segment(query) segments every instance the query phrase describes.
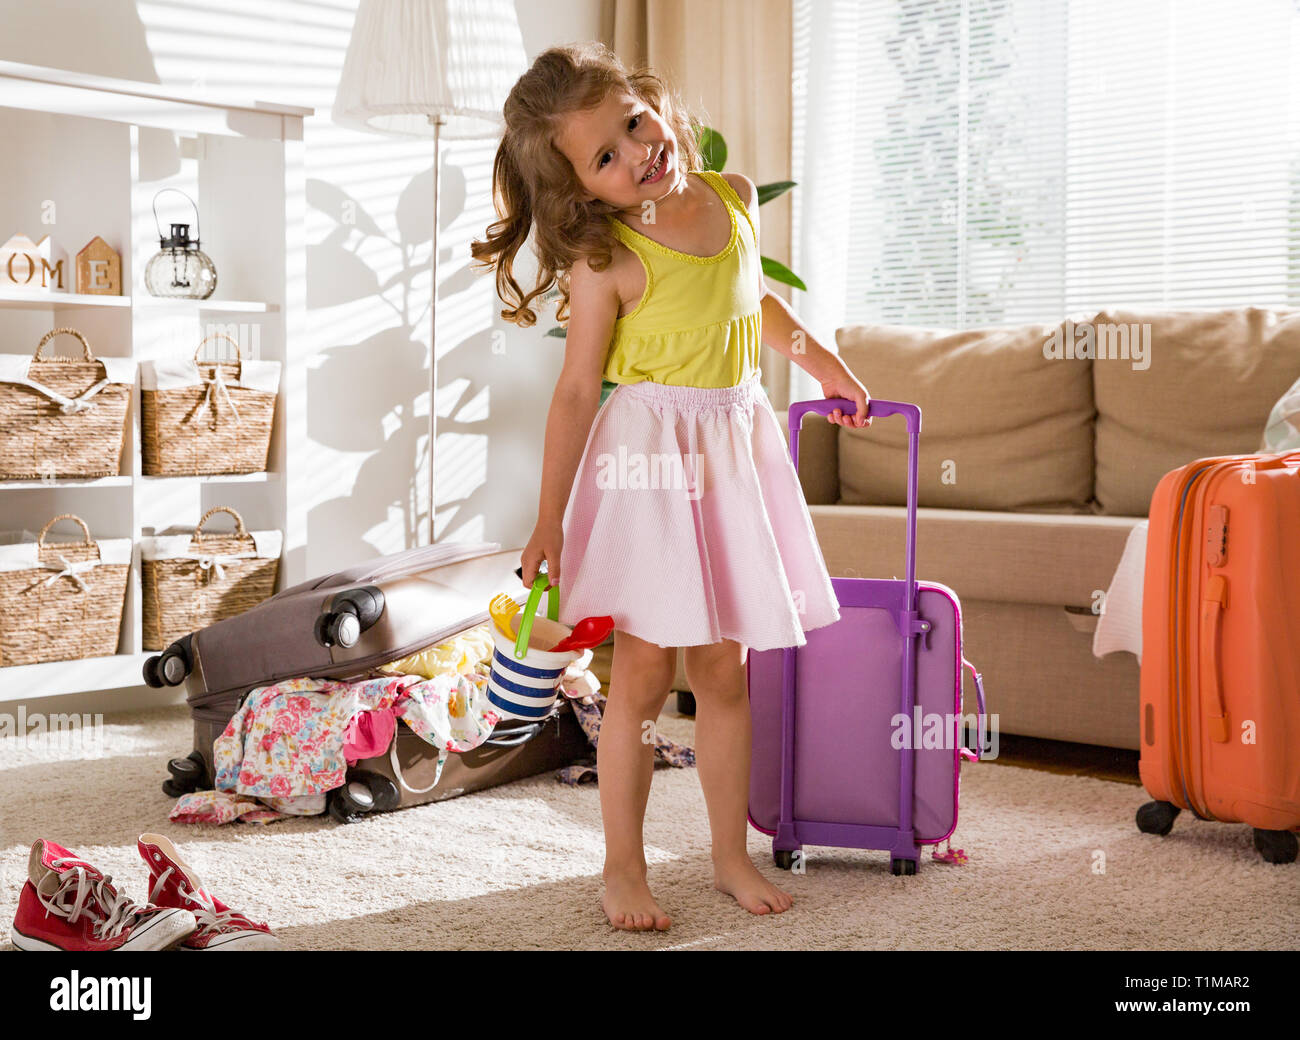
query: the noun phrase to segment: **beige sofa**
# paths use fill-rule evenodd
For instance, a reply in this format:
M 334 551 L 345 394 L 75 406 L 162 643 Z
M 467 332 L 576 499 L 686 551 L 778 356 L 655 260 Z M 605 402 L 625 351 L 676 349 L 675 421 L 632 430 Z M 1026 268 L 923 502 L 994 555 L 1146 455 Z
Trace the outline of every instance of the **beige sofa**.
M 1137 747 L 1138 665 L 1130 653 L 1093 658 L 1091 645 L 1099 608 L 1133 524 L 1145 516 L 1153 489 L 1162 474 L 1200 456 L 1257 451 L 1270 409 L 1300 373 L 1300 312 L 1249 308 L 1208 312 L 1105 312 L 1083 315 L 1062 324 L 957 332 L 894 326 L 849 326 L 836 331 L 840 355 L 876 398 L 916 402 L 923 415 L 919 472 L 918 577 L 947 583 L 962 599 L 967 656 L 980 668 L 1001 732 L 1133 749 Z M 903 568 L 906 437 L 902 420 L 884 418 L 865 431 L 836 428 L 810 415 L 801 441 L 800 475 L 829 572 L 839 576 L 896 576 Z M 679 659 L 678 689 L 688 689 Z

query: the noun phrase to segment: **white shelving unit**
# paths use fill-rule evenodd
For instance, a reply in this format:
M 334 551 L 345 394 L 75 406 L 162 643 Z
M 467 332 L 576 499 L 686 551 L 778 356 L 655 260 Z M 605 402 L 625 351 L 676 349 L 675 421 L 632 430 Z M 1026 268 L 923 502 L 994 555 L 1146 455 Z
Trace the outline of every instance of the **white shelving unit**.
M 48 233 L 67 254 L 66 287 L 75 290 L 75 254 L 97 234 L 121 254 L 123 295 L 116 297 L 0 290 L 0 353 L 30 353 L 48 329 L 70 325 L 86 335 L 95 354 L 144 360 L 191 355 L 204 335 L 222 331 L 239 341 L 244 355 L 283 363 L 268 473 L 224 477 L 147 477 L 141 474 L 138 381 L 133 393 L 121 475 L 90 480 L 0 481 L 0 530 L 39 530 L 50 517 L 69 511 L 84 518 L 96 538 L 131 537 L 135 543 L 118 654 L 108 657 L 0 668 L 0 702 L 140 686 L 143 661 L 139 538 L 174 525 L 193 526 L 211 505 L 231 505 L 242 514 L 249 529 L 280 529 L 285 533 L 278 588 L 303 581 L 306 522 L 299 489 L 312 477 L 297 446 L 305 444 L 305 194 L 303 122 L 312 109 L 261 102 L 230 103 L 141 83 L 0 61 L 0 242 L 21 231 L 37 240 Z M 152 202 L 168 186 L 183 190 L 198 205 L 202 250 L 212 258 L 219 278 L 213 299 L 175 302 L 151 297 L 143 285 L 144 265 L 159 249 Z M 193 223 L 193 213 L 171 192 L 158 199 L 159 222 Z M 46 348 L 62 354 L 80 345 L 60 336 Z
M 133 303 L 130 296 L 110 297 L 72 293 L 51 294 L 48 298 L 42 299 L 34 294 L 0 289 L 0 308 L 22 310 L 56 310 L 105 307 L 130 308 Z M 75 264 L 75 256 L 69 260 Z

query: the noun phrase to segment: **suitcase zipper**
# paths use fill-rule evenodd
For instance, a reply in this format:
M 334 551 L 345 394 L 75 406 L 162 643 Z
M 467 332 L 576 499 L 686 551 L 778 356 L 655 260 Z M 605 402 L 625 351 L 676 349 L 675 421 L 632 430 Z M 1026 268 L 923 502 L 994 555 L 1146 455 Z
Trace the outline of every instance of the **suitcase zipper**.
M 1189 669 L 1190 655 L 1187 595 L 1190 589 L 1191 565 L 1196 556 L 1195 548 L 1199 532 L 1196 528 L 1196 498 L 1192 492 L 1198 481 L 1216 465 L 1212 463 L 1201 467 L 1189 474 L 1182 490 L 1175 529 L 1175 544 L 1172 597 L 1175 611 L 1175 619 L 1171 652 L 1171 745 L 1170 764 L 1185 804 L 1197 818 L 1211 820 L 1212 816 L 1202 813 L 1193 796 L 1195 784 L 1191 775 L 1192 759 L 1190 744 L 1191 738 L 1189 716 L 1193 701 L 1190 677 L 1184 673 Z
M 1182 624 L 1177 626 L 1173 675 L 1185 667 L 1188 677 L 1185 683 L 1175 682 L 1175 718 L 1180 734 L 1176 755 L 1171 756 L 1188 807 L 1199 820 L 1218 821 L 1209 807 L 1205 777 L 1207 754 L 1200 755 L 1199 808 L 1193 796 L 1196 787 L 1191 742 L 1190 714 L 1197 711 L 1209 741 L 1221 743 L 1227 741 L 1226 712 L 1220 678 L 1215 677 L 1214 704 L 1202 705 L 1202 699 L 1208 695 L 1199 678 L 1199 655 L 1193 663 L 1190 644 L 1192 624 L 1197 625 L 1198 655 L 1207 651 L 1200 643 L 1206 610 L 1214 609 L 1211 639 L 1217 639 L 1226 597 L 1226 578 L 1219 574 L 1211 577 L 1194 604 L 1175 588 L 1176 611 L 1181 611 Z M 1199 468 L 1191 475 L 1185 488 L 1178 526 L 1180 543 L 1175 580 L 1190 594 L 1207 525 L 1224 523 L 1223 518 L 1212 517 L 1211 493 L 1218 477 L 1234 471 L 1240 460 L 1220 459 Z M 1203 477 L 1195 496 L 1190 495 L 1192 486 Z M 1181 542 L 1185 528 L 1188 535 L 1185 552 Z
M 1218 649 L 1221 644 L 1221 629 L 1228 591 L 1226 574 L 1218 572 L 1208 575 L 1194 612 L 1188 609 L 1188 623 L 1198 625 L 1198 677 L 1200 660 L 1207 654 L 1212 655 L 1211 687 L 1208 691 L 1198 679 L 1196 704 L 1188 704 L 1188 709 L 1198 712 L 1207 740 L 1201 741 L 1200 772 L 1200 793 L 1205 815 L 1201 818 L 1218 821 L 1209 808 L 1206 778 L 1209 743 L 1226 743 L 1228 739 L 1227 714 Z M 1206 561 L 1213 568 L 1222 567 L 1227 559 L 1228 520 L 1225 507 L 1215 507 L 1211 502 L 1211 494 L 1217 487 L 1217 477 L 1225 478 L 1236 471 L 1239 461 L 1220 462 L 1210 469 L 1202 486 L 1201 522 L 1197 523 L 1194 511 L 1195 533 L 1198 537 L 1212 529 L 1222 527 L 1218 546 L 1206 546 Z M 1207 619 L 1211 630 L 1205 642 Z M 1186 767 L 1190 776 L 1192 763 Z
M 455 625 L 435 632 L 419 641 L 381 655 L 351 661 L 338 665 L 312 670 L 309 678 L 347 680 L 357 678 L 383 665 L 430 647 L 436 646 L 459 633 L 475 628 L 490 620 L 490 614 L 485 611 Z M 273 684 L 302 676 L 301 672 L 272 675 L 263 681 L 244 688 L 238 697 L 236 710 L 243 705 L 252 691 Z M 209 709 L 210 715 L 201 714 L 205 709 L 200 707 L 190 709 L 193 719 L 212 721 L 227 720 L 235 712 L 225 712 L 218 709 Z
M 336 674 L 343 674 L 354 671 L 368 671 L 379 666 L 396 661 L 424 649 L 437 646 L 455 635 L 475 628 L 490 620 L 490 614 L 486 610 L 454 625 L 434 632 L 418 641 L 380 655 L 354 660 L 338 666 L 337 673 L 335 669 L 325 669 L 317 673 L 317 677 L 332 677 Z

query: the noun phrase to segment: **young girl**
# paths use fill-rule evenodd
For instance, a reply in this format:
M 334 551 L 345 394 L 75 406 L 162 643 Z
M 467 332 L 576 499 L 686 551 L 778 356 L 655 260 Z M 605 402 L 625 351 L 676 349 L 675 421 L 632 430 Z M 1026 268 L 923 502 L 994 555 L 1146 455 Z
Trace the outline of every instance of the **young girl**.
M 679 645 L 696 702 L 697 763 L 711 827 L 714 885 L 756 915 L 789 909 L 792 898 L 761 875 L 745 849 L 751 730 L 744 665 L 748 650 L 804 645 L 804 632 L 839 620 L 838 607 L 779 423 L 760 383 L 760 339 L 817 377 L 825 396 L 851 398 L 858 408 L 852 417 L 836 410 L 827 418 L 841 425 L 863 426 L 869 395 L 837 357 L 822 347 L 764 285 L 759 256 L 757 191 L 749 177 L 702 171 L 694 124 L 653 72 L 628 72 L 606 47 L 591 44 L 546 50 L 515 84 L 504 106 L 506 128 L 493 165 L 499 219 L 473 247 L 474 258 L 494 268 L 504 318 L 527 328 L 537 320 L 531 301 L 558 285 L 558 321 L 568 320 L 564 362 L 548 413 L 538 522 L 522 557 L 524 584 L 530 586 L 544 559 L 567 625 L 587 615 L 613 615 L 616 625 L 612 674 L 598 749 L 599 787 L 606 844 L 603 908 L 613 926 L 665 930 L 672 923 L 648 890 L 642 831 L 653 767 L 653 727 L 671 689 Z M 532 230 L 539 265 L 535 285 L 526 293 L 516 281 L 512 265 Z M 619 385 L 601 405 L 602 377 Z

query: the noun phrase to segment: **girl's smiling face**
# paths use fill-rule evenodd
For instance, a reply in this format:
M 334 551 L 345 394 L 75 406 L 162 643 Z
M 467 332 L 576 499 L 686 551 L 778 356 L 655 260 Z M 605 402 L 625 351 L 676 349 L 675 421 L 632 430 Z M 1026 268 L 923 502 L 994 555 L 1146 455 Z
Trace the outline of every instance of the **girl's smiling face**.
M 557 146 L 570 162 L 582 186 L 585 200 L 599 199 L 619 209 L 638 209 L 643 201 L 661 199 L 676 187 L 680 176 L 676 137 L 655 110 L 633 95 L 615 90 L 596 108 L 570 113 L 565 119 L 556 141 Z

